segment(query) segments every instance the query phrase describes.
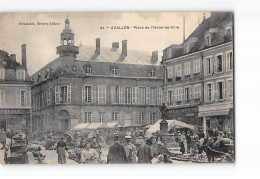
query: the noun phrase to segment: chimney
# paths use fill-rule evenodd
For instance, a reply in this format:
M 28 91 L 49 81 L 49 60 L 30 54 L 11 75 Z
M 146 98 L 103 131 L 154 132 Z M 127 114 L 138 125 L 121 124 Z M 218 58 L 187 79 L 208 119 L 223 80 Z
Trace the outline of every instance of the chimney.
M 127 40 L 123 40 L 122 43 L 122 55 L 127 56 Z
M 119 47 L 119 42 L 113 42 L 112 45 L 113 50 L 114 49 L 118 49 Z
M 10 58 L 15 61 L 16 61 L 16 54 L 10 54 Z
M 100 38 L 96 38 L 96 48 L 95 53 L 96 55 L 100 55 Z
M 185 15 L 183 18 L 183 43 L 185 40 Z
M 26 44 L 22 44 L 21 48 L 22 54 L 22 67 L 23 65 L 26 69 L 27 68 L 26 63 Z
M 158 59 L 158 51 L 153 51 L 152 53 L 151 62 L 150 60 L 151 64 L 153 64 L 157 63 Z

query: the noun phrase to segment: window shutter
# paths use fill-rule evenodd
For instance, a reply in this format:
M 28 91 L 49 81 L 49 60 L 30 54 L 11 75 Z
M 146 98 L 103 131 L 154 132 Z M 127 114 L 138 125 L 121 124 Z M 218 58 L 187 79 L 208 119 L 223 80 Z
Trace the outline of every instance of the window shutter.
M 140 91 L 139 93 L 139 87 L 137 87 L 139 86 L 135 87 L 136 91 L 136 104 L 140 104 L 140 93 L 139 95 Z
M 181 101 L 184 101 L 185 97 L 185 88 L 181 89 Z
M 214 66 L 214 70 L 213 70 L 215 74 L 217 71 L 217 57 L 213 57 L 213 61 L 212 59 L 213 64 L 212 67 Z
M 111 103 L 114 104 L 115 104 L 115 86 L 111 86 Z
M 92 103 L 96 103 L 96 86 L 92 86 L 91 89 L 92 89 L 91 94 L 92 92 Z
M 174 104 L 174 102 L 176 101 L 175 97 L 176 99 L 175 95 L 175 91 L 173 89 L 172 92 L 172 104 L 170 105 Z
M 106 104 L 106 86 L 103 86 L 103 103 Z
M 225 55 L 222 55 L 222 71 L 224 71 L 228 68 L 226 66 L 226 62 L 227 60 Z
M 190 100 L 194 99 L 193 98 L 193 94 L 192 93 L 193 91 L 191 87 L 190 89 Z
M 227 53 L 226 56 L 226 70 L 230 70 L 230 55 L 229 54 L 231 53 Z
M 132 87 L 132 104 L 136 104 L 136 98 L 135 87 Z
M 228 88 L 227 85 L 227 81 L 225 81 L 223 82 L 223 86 L 224 94 L 223 92 L 224 96 L 223 96 L 225 100 L 228 96 L 227 92 Z
M 82 103 L 86 102 L 85 101 L 85 86 L 82 86 Z
M 67 94 L 67 99 L 68 103 L 71 103 L 71 86 L 67 86 L 68 89 Z
M 218 88 L 217 90 L 218 87 L 216 81 L 214 84 L 214 89 L 213 87 L 214 91 L 213 100 L 216 99 L 218 99 Z
M 205 61 L 203 62 L 204 64 L 204 74 L 208 74 L 208 65 L 207 58 L 203 60 Z
M 58 104 L 60 103 L 60 90 L 59 86 L 55 86 L 55 103 Z
M 21 106 L 21 91 L 19 91 L 21 90 L 17 91 L 17 106 Z
M 147 87 L 146 100 L 146 104 L 149 104 L 150 102 L 150 87 Z
M 27 99 L 26 97 L 26 106 L 29 107 L 31 106 L 31 102 L 30 98 L 31 94 L 30 95 L 31 91 L 29 90 L 27 90 L 26 95 Z

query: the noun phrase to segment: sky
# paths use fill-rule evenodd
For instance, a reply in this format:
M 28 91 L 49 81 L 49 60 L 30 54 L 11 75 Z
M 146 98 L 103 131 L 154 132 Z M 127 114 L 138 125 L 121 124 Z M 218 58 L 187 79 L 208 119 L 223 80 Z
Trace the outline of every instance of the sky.
M 70 25 L 75 35 L 75 45 L 79 46 L 80 44 L 90 46 L 95 46 L 95 38 L 101 38 L 101 47 L 111 47 L 112 42 L 120 42 L 120 49 L 122 40 L 127 40 L 128 49 L 146 51 L 150 52 L 155 51 L 159 51 L 159 58 L 161 58 L 163 49 L 173 44 L 179 44 L 183 42 L 183 17 L 185 17 L 185 37 L 187 38 L 202 21 L 204 12 L 93 12 L 89 13 L 77 12 L 70 12 L 68 16 L 70 20 Z M 60 34 L 64 27 L 64 22 L 67 16 L 66 12 L 60 12 L 58 13 L 0 13 L 0 50 L 4 50 L 11 54 L 16 54 L 17 58 L 17 61 L 21 63 L 21 45 L 25 43 L 27 47 L 27 66 L 30 76 L 34 73 L 50 62 L 58 57 L 56 53 L 56 47 L 60 45 Z M 162 26 L 168 26 L 173 28 L 167 29 L 111 29 L 109 28 L 101 29 L 102 25 L 103 27 L 120 26 L 128 26 L 132 27 L 137 26 L 141 27 Z M 37 22 L 44 23 L 56 22 L 60 25 L 37 25 Z M 20 21 L 22 23 L 33 23 L 36 25 L 19 25 Z M 205 12 L 206 19 L 210 16 L 210 12 Z

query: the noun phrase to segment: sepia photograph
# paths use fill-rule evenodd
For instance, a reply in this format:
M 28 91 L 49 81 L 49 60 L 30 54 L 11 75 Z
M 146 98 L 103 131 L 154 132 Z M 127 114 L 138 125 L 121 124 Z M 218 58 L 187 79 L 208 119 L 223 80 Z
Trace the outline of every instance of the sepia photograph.
M 235 65 L 234 52 L 234 13 L 230 11 L 160 11 L 144 12 L 0 12 L 0 164 L 115 164 L 188 164 L 213 163 L 219 165 L 223 163 L 235 164 L 235 101 L 234 69 Z

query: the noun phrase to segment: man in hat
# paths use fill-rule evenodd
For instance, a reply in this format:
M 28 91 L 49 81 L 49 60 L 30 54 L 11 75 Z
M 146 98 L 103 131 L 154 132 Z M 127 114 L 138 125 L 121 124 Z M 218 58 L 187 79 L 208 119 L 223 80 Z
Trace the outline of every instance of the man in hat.
M 127 143 L 125 147 L 127 159 L 128 159 L 128 163 L 137 163 L 136 156 L 136 147 L 132 144 L 131 140 L 131 136 L 125 136 L 126 141 Z
M 110 146 L 107 157 L 107 163 L 114 164 L 126 163 L 128 162 L 125 149 L 124 146 L 119 143 L 119 134 L 115 133 L 117 134 L 114 134 L 114 141 L 113 145 Z
M 153 156 L 152 147 L 151 149 L 152 141 L 151 139 L 147 139 L 145 144 L 143 144 L 140 148 L 137 153 L 138 159 L 138 163 L 152 163 Z

